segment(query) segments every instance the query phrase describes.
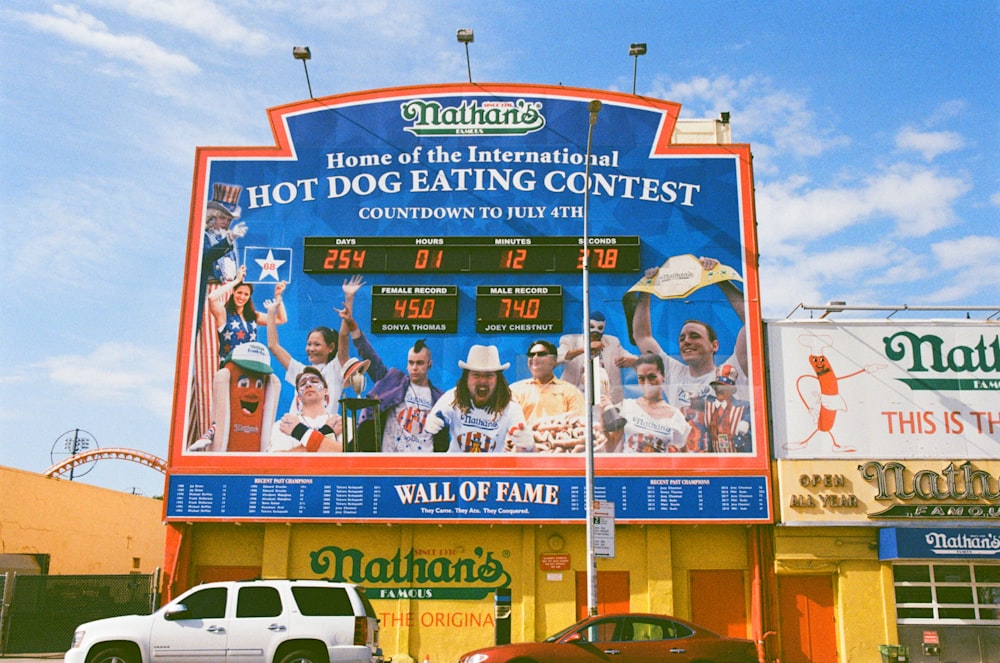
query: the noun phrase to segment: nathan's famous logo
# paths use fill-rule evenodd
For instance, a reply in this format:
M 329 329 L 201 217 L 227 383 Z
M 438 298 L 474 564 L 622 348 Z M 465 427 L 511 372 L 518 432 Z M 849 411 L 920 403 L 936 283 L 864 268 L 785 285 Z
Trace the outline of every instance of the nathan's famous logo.
M 909 367 L 904 369 L 912 373 L 993 373 L 997 377 L 955 379 L 905 378 L 899 380 L 915 390 L 1000 390 L 1000 334 L 989 341 L 981 335 L 977 343 L 971 346 L 957 345 L 953 347 L 947 347 L 943 338 L 932 334 L 918 335 L 905 330 L 883 338 L 885 356 L 894 361 L 909 361 Z
M 541 113 L 542 103 L 519 99 L 515 101 L 491 101 L 463 100 L 459 106 L 443 106 L 440 102 L 415 99 L 402 103 L 399 109 L 404 120 L 411 121 L 412 125 L 403 129 L 417 135 L 523 135 L 540 130 L 545 126 L 546 120 Z
M 950 532 L 931 531 L 925 535 L 925 542 L 935 554 L 944 554 L 969 551 L 986 552 L 993 554 L 1000 554 L 1000 534 L 990 532 L 980 533 Z
M 366 558 L 365 553 L 357 549 L 345 549 L 335 546 L 326 546 L 310 553 L 312 571 L 337 582 L 348 582 L 365 584 L 410 583 L 481 583 L 504 588 L 509 586 L 511 577 L 500 561 L 480 547 L 474 548 L 474 557 L 458 557 L 453 559 L 445 556 L 429 558 L 416 556 L 412 549 L 404 555 L 399 549 L 392 558 L 376 557 Z

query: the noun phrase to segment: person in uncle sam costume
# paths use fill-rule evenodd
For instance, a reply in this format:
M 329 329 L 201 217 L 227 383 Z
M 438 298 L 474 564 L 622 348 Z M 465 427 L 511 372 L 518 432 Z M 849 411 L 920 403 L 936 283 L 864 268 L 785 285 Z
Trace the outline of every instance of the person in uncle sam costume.
M 212 198 L 207 202 L 204 214 L 200 286 L 197 295 L 197 325 L 196 358 L 189 441 L 193 445 L 210 430 L 213 408 L 212 381 L 220 359 L 219 340 L 213 315 L 204 300 L 228 283 L 233 283 L 240 271 L 235 242 L 247 233 L 247 225 L 240 220 L 241 212 L 239 201 L 243 187 L 235 184 L 217 183 L 212 186 Z M 230 297 L 231 293 L 227 291 L 216 295 L 222 305 Z
M 206 206 L 204 235 L 203 240 L 203 270 L 210 282 L 226 283 L 235 279 L 239 265 L 236 250 L 236 240 L 245 236 L 247 229 L 246 223 L 240 221 L 241 209 L 238 203 L 242 190 L 242 186 L 233 184 L 217 183 L 213 185 L 213 196 Z
M 280 380 L 274 375 L 270 365 L 270 354 L 266 346 L 257 341 L 236 346 L 215 375 L 213 393 L 213 425 L 203 436 L 188 448 L 192 451 L 228 452 L 263 452 L 268 448 L 281 388 Z
M 752 451 L 750 428 L 750 407 L 748 402 L 734 398 L 736 387 L 736 371 L 731 365 L 725 364 L 718 367 L 716 377 L 710 384 L 716 394 L 705 402 L 705 418 L 709 441 L 710 451 L 717 453 L 746 453 Z

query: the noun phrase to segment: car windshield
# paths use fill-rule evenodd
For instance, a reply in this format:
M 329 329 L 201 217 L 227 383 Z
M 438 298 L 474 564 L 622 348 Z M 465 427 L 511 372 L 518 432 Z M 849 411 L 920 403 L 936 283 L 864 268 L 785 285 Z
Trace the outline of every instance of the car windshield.
M 558 640 L 567 634 L 574 631 L 580 626 L 581 622 L 577 622 L 566 628 L 546 638 L 543 642 L 554 642 Z

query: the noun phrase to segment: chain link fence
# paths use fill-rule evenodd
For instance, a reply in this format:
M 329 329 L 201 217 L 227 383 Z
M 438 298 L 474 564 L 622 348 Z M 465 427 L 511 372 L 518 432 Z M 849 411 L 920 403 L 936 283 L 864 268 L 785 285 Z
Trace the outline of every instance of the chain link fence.
M 69 648 L 75 628 L 81 623 L 108 617 L 133 614 L 151 614 L 159 605 L 159 570 L 151 574 L 105 575 L 26 575 L 8 574 L 0 575 L 0 597 L 4 598 L 0 606 L 0 654 L 44 653 L 65 651 Z

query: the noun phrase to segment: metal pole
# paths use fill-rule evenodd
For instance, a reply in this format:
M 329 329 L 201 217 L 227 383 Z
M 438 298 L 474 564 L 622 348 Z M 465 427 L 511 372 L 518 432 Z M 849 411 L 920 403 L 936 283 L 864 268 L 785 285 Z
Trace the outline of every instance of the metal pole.
M 78 428 L 74 430 L 73 444 L 70 456 L 73 457 L 78 453 L 79 435 L 79 430 Z M 69 480 L 73 482 L 75 466 L 70 468 Z
M 469 52 L 469 48 L 468 41 L 464 42 L 466 54 L 467 62 L 468 77 L 469 83 L 472 83 L 471 68 L 471 62 Z
M 586 458 L 586 517 L 588 600 L 588 614 L 592 616 L 597 614 L 597 576 L 594 534 L 594 509 L 595 505 L 594 470 L 594 444 L 593 433 L 594 411 L 594 375 L 592 350 L 590 340 L 590 312 L 589 269 L 590 252 L 589 241 L 589 202 L 590 168 L 593 130 L 602 105 L 599 100 L 592 100 L 588 106 L 590 114 L 587 141 L 585 169 L 585 182 L 583 220 L 583 258 L 582 262 L 584 371 L 586 422 L 585 436 Z
M 632 94 L 635 95 L 636 91 L 637 66 L 638 55 L 635 55 L 634 58 L 633 79 Z
M 302 60 L 303 63 L 305 74 L 307 81 L 307 85 L 309 92 L 310 99 L 314 99 L 313 93 L 311 88 L 311 84 L 308 72 L 307 64 L 305 59 Z

